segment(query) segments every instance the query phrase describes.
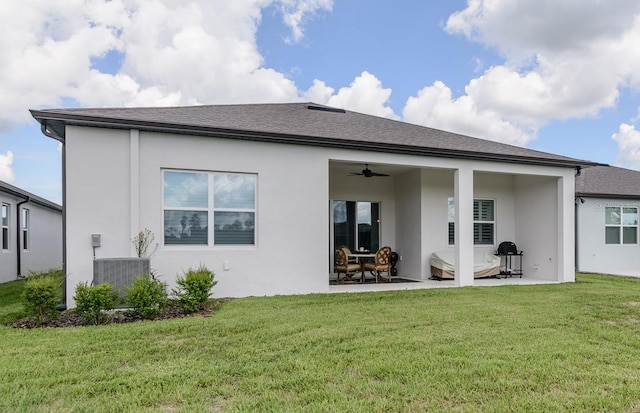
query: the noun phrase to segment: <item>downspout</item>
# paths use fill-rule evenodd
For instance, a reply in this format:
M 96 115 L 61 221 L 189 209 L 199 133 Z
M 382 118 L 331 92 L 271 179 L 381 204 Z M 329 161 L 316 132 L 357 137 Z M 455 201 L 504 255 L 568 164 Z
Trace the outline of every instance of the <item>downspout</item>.
M 585 202 L 583 198 L 579 197 L 575 197 L 574 202 L 575 206 L 574 213 L 574 271 L 577 272 L 579 271 L 579 222 L 578 218 L 579 204 Z M 576 172 L 575 177 L 581 176 L 581 166 L 576 166 Z M 574 181 L 574 187 L 576 186 Z M 574 193 L 575 196 L 575 190 Z
M 578 198 L 575 198 L 574 220 L 574 258 L 575 272 L 579 272 L 579 261 L 578 263 L 579 258 L 578 247 L 579 247 L 578 242 L 579 242 L 578 235 L 578 205 L 579 201 Z
M 62 270 L 64 275 L 63 290 L 63 302 L 66 306 L 67 300 L 67 272 L 66 268 L 67 256 L 67 239 L 66 228 L 67 224 L 66 201 L 66 147 L 64 138 L 58 135 L 51 133 L 47 128 L 46 121 L 41 122 L 41 132 L 46 136 L 60 142 L 62 146 L 61 150 L 62 160 L 62 240 Z
M 22 233 L 21 229 L 21 215 L 22 217 L 20 206 L 30 202 L 30 197 L 27 196 L 24 200 L 16 204 L 16 209 L 17 217 L 16 221 L 17 223 L 16 238 L 17 242 L 16 247 L 17 251 L 16 252 L 16 257 L 17 279 L 22 275 L 22 263 L 21 257 L 23 249 L 21 246 L 21 238 Z

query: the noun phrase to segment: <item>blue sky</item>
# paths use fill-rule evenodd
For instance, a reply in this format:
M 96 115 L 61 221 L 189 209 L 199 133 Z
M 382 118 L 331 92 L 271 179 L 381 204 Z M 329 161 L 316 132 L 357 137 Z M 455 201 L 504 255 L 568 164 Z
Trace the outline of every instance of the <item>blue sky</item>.
M 307 101 L 320 103 L 563 155 L 640 170 L 640 133 L 637 129 L 640 100 L 640 6 L 637 0 L 600 1 L 596 0 L 443 1 L 269 0 L 176 2 L 168 0 L 68 0 L 64 2 L 44 2 L 33 0 L 4 0 L 0 15 L 5 24 L 0 30 L 0 91 L 0 180 L 61 203 L 61 156 L 59 144 L 42 135 L 28 108 L 150 106 Z

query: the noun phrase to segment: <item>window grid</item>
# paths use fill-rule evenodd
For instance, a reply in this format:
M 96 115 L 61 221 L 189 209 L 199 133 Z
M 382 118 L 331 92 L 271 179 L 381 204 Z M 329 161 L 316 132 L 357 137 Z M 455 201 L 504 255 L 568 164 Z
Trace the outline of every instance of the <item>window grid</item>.
M 257 175 L 253 174 L 214 172 L 203 172 L 164 170 L 164 211 L 165 245 L 181 244 L 186 245 L 255 245 L 255 227 L 257 180 Z M 181 184 L 170 188 L 170 179 Z M 183 189 L 191 185 L 190 193 L 185 195 Z M 203 185 L 204 177 L 206 175 L 206 185 Z M 170 225 L 177 222 L 177 225 Z
M 605 244 L 612 245 L 634 245 L 638 243 L 638 207 L 605 207 Z
M 474 211 L 474 245 L 494 245 L 494 230 L 495 226 L 494 217 L 494 201 L 489 199 L 474 199 L 474 203 L 473 207 Z
M 474 245 L 494 245 L 495 225 L 495 201 L 492 199 L 474 199 L 473 204 L 473 213 Z M 448 245 L 455 245 L 455 206 L 453 197 L 448 197 Z

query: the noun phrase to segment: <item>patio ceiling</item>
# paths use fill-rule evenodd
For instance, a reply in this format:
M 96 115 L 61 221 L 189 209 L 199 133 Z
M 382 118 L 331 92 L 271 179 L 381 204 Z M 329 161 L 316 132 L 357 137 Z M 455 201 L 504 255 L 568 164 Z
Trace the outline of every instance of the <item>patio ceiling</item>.
M 369 169 L 375 172 L 389 175 L 389 177 L 373 177 L 368 179 L 388 179 L 406 172 L 417 169 L 417 167 L 401 165 L 396 165 L 366 162 L 330 161 L 330 170 L 331 174 L 357 177 L 367 179 L 361 176 L 351 175 L 354 173 L 360 173 L 365 167 L 365 163 L 368 163 Z

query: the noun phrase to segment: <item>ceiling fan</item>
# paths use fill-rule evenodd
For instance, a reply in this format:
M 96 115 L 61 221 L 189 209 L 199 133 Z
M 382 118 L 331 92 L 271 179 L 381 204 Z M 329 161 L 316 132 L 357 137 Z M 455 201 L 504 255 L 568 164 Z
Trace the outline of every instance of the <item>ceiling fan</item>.
M 385 177 L 390 175 L 386 174 L 378 173 L 374 172 L 368 168 L 368 164 L 365 164 L 365 169 L 364 169 L 359 173 L 351 173 L 351 175 L 359 175 L 363 176 L 367 178 L 374 177 Z

